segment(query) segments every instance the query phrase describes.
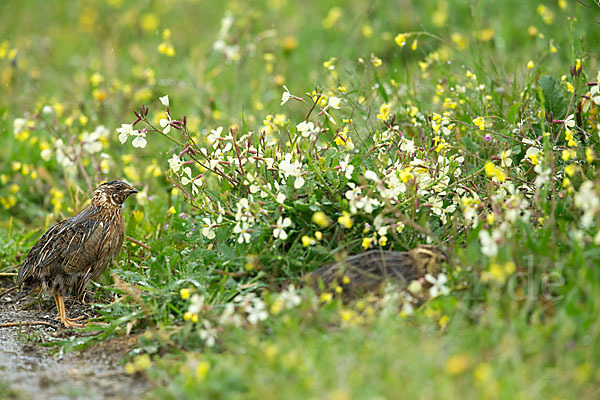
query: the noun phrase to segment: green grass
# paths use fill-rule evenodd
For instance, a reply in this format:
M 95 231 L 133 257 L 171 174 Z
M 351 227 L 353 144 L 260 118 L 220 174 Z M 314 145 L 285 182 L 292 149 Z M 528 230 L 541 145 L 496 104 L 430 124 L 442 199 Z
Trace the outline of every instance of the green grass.
M 129 330 L 144 337 L 125 367 L 128 372 L 146 374 L 162 385 L 151 396 L 157 398 L 398 398 L 568 398 L 597 397 L 600 368 L 598 317 L 600 242 L 598 234 L 598 106 L 593 101 L 598 70 L 598 5 L 575 2 L 469 1 L 406 2 L 257 2 L 152 1 L 132 3 L 117 0 L 51 5 L 34 0 L 3 5 L 0 21 L 4 34 L 0 46 L 0 146 L 0 271 L 14 271 L 35 240 L 49 225 L 82 209 L 94 185 L 105 179 L 125 179 L 142 192 L 126 204 L 127 234 L 151 248 L 126 240 L 119 262 L 121 268 L 107 272 L 97 290 L 98 309 L 106 325 L 99 335 L 57 343 L 71 350 L 86 347 Z M 334 290 L 321 297 L 302 287 L 302 277 L 311 270 L 367 248 L 405 250 L 424 243 L 444 244 L 452 257 L 443 267 L 451 294 L 427 300 L 410 312 L 405 291 L 398 288 L 350 303 L 342 303 Z M 135 120 L 143 104 L 149 108 L 134 128 L 148 130 L 143 149 L 120 143 L 116 129 Z M 158 98 L 168 94 L 172 120 L 186 120 L 186 126 L 163 133 L 159 121 L 167 111 Z M 292 282 L 299 290 L 300 304 L 286 307 L 281 292 Z M 298 98 L 280 106 L 284 84 Z M 303 135 L 301 123 L 307 118 L 319 132 Z M 178 170 L 168 163 L 178 154 L 185 163 Z M 223 127 L 219 145 L 212 144 L 217 127 Z M 191 177 L 203 183 L 194 191 Z

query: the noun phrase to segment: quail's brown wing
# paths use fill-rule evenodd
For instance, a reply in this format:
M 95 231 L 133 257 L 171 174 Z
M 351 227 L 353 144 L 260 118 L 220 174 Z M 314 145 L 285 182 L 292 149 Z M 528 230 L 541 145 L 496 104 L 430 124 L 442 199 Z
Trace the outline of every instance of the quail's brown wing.
M 85 244 L 85 238 L 94 236 L 97 230 L 101 225 L 99 220 L 95 218 L 100 210 L 98 207 L 89 207 L 77 215 L 59 222 L 49 229 L 38 241 L 32 248 L 25 259 L 19 272 L 18 281 L 21 286 L 29 280 L 34 280 L 43 274 L 47 274 L 51 268 L 56 274 L 56 268 L 65 267 L 71 269 L 72 262 L 69 262 L 70 258 L 75 259 L 77 251 Z M 85 257 L 81 259 L 77 258 L 77 261 L 84 261 Z
M 342 261 L 322 267 L 310 273 L 308 277 L 313 287 L 317 288 L 320 280 L 327 289 L 333 286 L 341 286 L 345 296 L 354 297 L 355 295 L 371 291 L 381 286 L 385 280 L 390 280 L 405 285 L 423 276 L 426 272 L 422 266 L 418 264 L 413 254 L 406 252 L 373 250 L 351 256 Z

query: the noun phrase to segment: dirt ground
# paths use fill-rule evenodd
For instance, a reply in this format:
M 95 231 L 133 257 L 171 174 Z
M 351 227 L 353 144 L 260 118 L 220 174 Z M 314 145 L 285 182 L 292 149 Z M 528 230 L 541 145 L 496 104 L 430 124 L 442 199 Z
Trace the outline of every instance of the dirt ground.
M 90 334 L 76 329 L 65 329 L 54 319 L 57 315 L 53 300 L 46 301 L 23 310 L 21 304 L 15 304 L 16 292 L 5 294 L 6 288 L 13 284 L 7 279 L 0 281 L 0 324 L 21 321 L 45 321 L 53 325 L 0 327 L 0 399 L 123 399 L 140 398 L 151 389 L 151 384 L 141 376 L 124 374 L 122 360 L 138 342 L 136 337 L 121 337 L 109 340 L 83 351 L 60 354 L 55 347 L 42 347 L 40 343 L 51 341 L 55 338 L 65 338 Z M 93 316 L 94 312 L 87 305 L 73 304 L 69 309 L 69 316 Z

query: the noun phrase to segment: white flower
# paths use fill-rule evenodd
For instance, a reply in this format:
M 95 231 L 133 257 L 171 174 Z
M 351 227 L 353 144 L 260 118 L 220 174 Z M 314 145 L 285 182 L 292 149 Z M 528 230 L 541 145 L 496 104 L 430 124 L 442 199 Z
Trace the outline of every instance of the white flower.
M 340 104 L 341 100 L 337 97 L 333 96 L 328 98 L 328 107 L 330 107 L 336 109 L 340 109 Z
M 414 308 L 410 302 L 406 301 L 403 304 L 401 313 L 407 315 L 412 315 L 414 312 Z
M 276 201 L 280 204 L 284 204 L 285 199 L 286 201 L 287 196 L 284 194 L 280 192 L 279 192 L 276 197 Z
M 132 146 L 139 148 L 143 148 L 146 146 L 147 142 L 146 138 L 145 140 L 146 133 L 144 128 L 143 130 L 139 130 L 136 137 L 132 142 Z
M 167 117 L 167 119 L 164 118 L 159 121 L 160 126 L 163 128 L 163 132 L 164 134 L 168 134 L 170 132 L 171 124 L 170 126 L 171 120 L 170 114 L 166 113 Z
M 414 141 L 402 137 L 401 140 L 401 144 L 400 146 L 401 150 L 410 154 L 414 153 L 415 149 Z
M 361 195 L 361 188 L 356 186 L 356 184 L 352 182 L 348 182 L 348 186 L 352 189 L 345 192 L 345 196 L 347 199 L 351 201 L 356 199 L 357 197 Z
M 216 337 L 217 335 L 217 330 L 213 327 L 211 325 L 209 321 L 205 319 L 202 322 L 203 326 L 203 330 L 202 328 L 199 333 L 200 337 L 204 340 L 207 346 L 210 347 L 214 346 Z
M 63 142 L 62 139 L 58 139 L 55 143 L 56 155 L 57 162 L 66 168 L 71 166 L 74 165 L 73 161 L 70 159 L 67 153 L 66 147 Z
M 123 144 L 125 143 L 130 135 L 134 135 L 133 130 L 133 125 L 131 124 L 123 124 L 122 123 L 121 128 L 117 128 L 116 131 L 120 133 L 119 136 L 119 141 Z
M 282 291 L 279 298 L 284 302 L 286 309 L 291 309 L 301 304 L 301 298 L 298 294 L 293 284 L 290 284 L 286 290 Z
M 304 185 L 305 181 L 303 177 L 299 176 L 298 175 L 295 179 L 294 183 L 294 187 L 295 189 L 299 189 Z
M 215 238 L 216 235 L 214 229 L 215 224 L 213 222 L 210 218 L 206 217 L 202 219 L 203 223 L 203 227 L 201 231 L 202 235 L 211 240 Z
M 571 114 L 565 119 L 564 124 L 567 128 L 574 128 L 576 124 L 575 121 L 574 116 L 575 115 Z
M 42 151 L 40 155 L 41 155 L 41 158 L 45 161 L 49 161 L 52 155 L 52 150 L 50 149 L 46 149 Z
M 350 180 L 354 171 L 354 165 L 350 164 L 349 163 L 349 155 L 346 155 L 345 159 L 344 161 L 340 161 L 339 166 L 340 164 L 340 171 L 345 174 L 346 179 Z
M 501 165 L 504 167 L 510 167 L 512 163 L 512 159 L 511 156 L 512 152 L 511 149 L 507 149 L 502 152 L 500 158 L 501 156 Z
M 501 232 L 497 230 L 492 231 L 491 235 L 487 230 L 481 230 L 479 233 L 479 238 L 481 246 L 481 250 L 483 254 L 489 257 L 496 257 L 498 250 L 498 241 L 501 237 Z
M 211 130 L 211 134 L 208 135 L 207 138 L 211 143 L 215 143 L 218 142 L 218 141 L 221 136 L 222 130 L 223 132 L 223 127 L 221 126 L 216 129 Z
M 291 98 L 291 94 L 288 88 L 284 85 L 283 87 L 285 90 L 282 95 L 282 100 L 280 105 L 283 106 Z
M 201 296 L 197 294 L 195 294 L 191 297 L 190 301 L 190 305 L 188 309 L 189 312 L 193 314 L 199 314 L 202 310 L 204 303 L 204 296 Z
M 290 218 L 288 217 L 287 216 L 284 220 L 280 215 L 277 222 L 276 227 L 273 232 L 273 236 L 282 240 L 286 240 L 288 236 L 286 232 L 285 233 L 285 228 L 289 227 L 290 226 L 292 222 Z
M 416 280 L 413 280 L 408 287 L 408 291 L 411 293 L 416 295 L 417 294 L 421 292 L 422 288 L 422 286 L 420 282 Z
M 592 87 L 590 91 L 591 93 L 592 100 L 595 104 L 600 105 L 600 72 L 599 70 L 596 81 L 596 85 Z
M 237 326 L 237 327 L 241 326 L 243 321 L 241 316 L 235 312 L 235 305 L 232 303 L 227 303 L 219 320 L 220 324 Z
M 379 179 L 377 175 L 374 171 L 368 170 L 364 173 L 364 175 L 365 179 L 370 180 L 375 182 L 379 182 Z
M 28 121 L 24 118 L 16 118 L 13 122 L 13 128 L 14 134 L 17 134 L 25 130 L 27 122 Z
M 580 222 L 582 227 L 586 228 L 592 225 L 594 221 L 594 217 L 600 204 L 600 201 L 594 188 L 594 183 L 591 181 L 585 181 L 580 187 L 579 192 L 575 195 L 574 200 L 575 206 L 584 212 Z
M 311 122 L 304 121 L 296 125 L 296 130 L 304 137 L 308 137 L 314 132 L 315 128 L 314 124 Z
M 536 187 L 540 187 L 549 182 L 550 180 L 551 169 L 550 168 L 546 168 L 544 169 L 541 164 L 539 164 L 534 167 L 534 172 L 536 172 L 537 176 L 534 182 L 535 183 Z
M 101 151 L 103 146 L 99 139 L 100 139 L 100 134 L 97 130 L 91 133 L 85 132 L 82 135 L 82 139 L 83 147 L 84 151 L 89 154 L 93 154 L 97 153 Z
M 296 177 L 300 175 L 302 171 L 301 166 L 303 165 L 298 161 L 292 162 L 292 153 L 287 153 L 284 159 L 279 162 L 279 169 L 280 175 L 284 175 L 286 178 L 290 176 L 294 176 Z
M 42 113 L 47 115 L 53 113 L 54 111 L 53 107 L 49 105 L 45 105 L 42 109 Z
M 260 321 L 265 321 L 268 317 L 268 313 L 266 310 L 265 303 L 261 299 L 255 298 L 252 300 L 252 304 L 246 307 L 246 311 L 248 314 L 248 320 L 253 326 Z
M 447 278 L 445 274 L 440 273 L 437 279 L 432 276 L 431 274 L 426 274 L 424 279 L 432 285 L 430 289 L 429 288 L 429 293 L 432 298 L 438 297 L 440 295 L 448 295 L 450 292 L 449 288 L 445 286 L 446 282 L 447 282 Z
M 237 241 L 241 244 L 242 243 L 249 243 L 250 241 L 251 236 L 249 230 L 249 224 L 246 222 L 242 222 L 235 225 L 233 231 L 234 233 L 239 234 Z
M 200 177 L 192 178 L 191 172 L 191 168 L 186 166 L 183 170 L 184 175 L 181 177 L 181 181 L 183 185 L 187 185 L 192 182 L 192 192 L 193 194 L 197 194 L 199 193 L 199 189 L 202 185 L 203 183 Z
M 169 99 L 168 95 L 164 95 L 166 96 L 159 97 L 160 102 L 164 105 L 164 106 L 169 107 Z
M 173 154 L 173 156 L 168 160 L 170 169 L 174 172 L 177 173 L 180 169 L 183 164 L 183 163 L 177 154 Z

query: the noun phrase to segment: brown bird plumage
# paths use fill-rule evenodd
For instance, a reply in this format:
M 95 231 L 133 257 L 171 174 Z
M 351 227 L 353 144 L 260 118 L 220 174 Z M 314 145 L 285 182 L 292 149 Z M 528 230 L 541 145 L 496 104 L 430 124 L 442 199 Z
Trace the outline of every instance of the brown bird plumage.
M 124 222 L 122 206 L 128 196 L 138 192 L 132 186 L 120 181 L 111 181 L 102 184 L 94 191 L 90 204 L 79 214 L 59 222 L 50 228 L 31 249 L 24 261 L 18 275 L 18 283 L 23 293 L 47 291 L 52 293 L 56 303 L 60 321 L 67 327 L 84 325 L 76 322 L 84 317 L 72 319 L 67 317 L 63 298 L 74 292 L 81 298 L 90 280 L 99 278 L 108 265 L 119 253 L 124 237 Z
M 438 271 L 442 262 L 446 261 L 447 257 L 442 250 L 434 246 L 422 245 L 405 252 L 377 250 L 372 250 L 349 257 L 345 260 L 322 267 L 308 274 L 307 279 L 313 288 L 318 291 L 322 288 L 328 290 L 340 285 L 341 289 L 344 299 L 352 299 L 369 292 L 378 290 L 386 280 L 393 281 L 405 287 L 414 280 L 422 278 L 428 273 L 434 273 Z

